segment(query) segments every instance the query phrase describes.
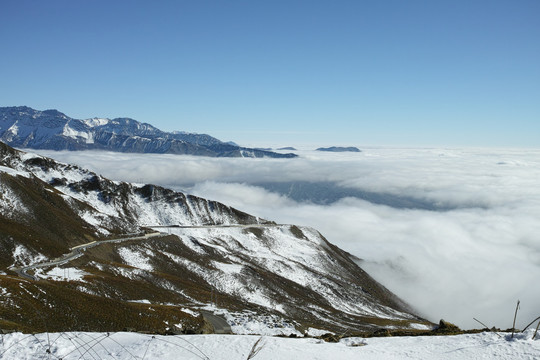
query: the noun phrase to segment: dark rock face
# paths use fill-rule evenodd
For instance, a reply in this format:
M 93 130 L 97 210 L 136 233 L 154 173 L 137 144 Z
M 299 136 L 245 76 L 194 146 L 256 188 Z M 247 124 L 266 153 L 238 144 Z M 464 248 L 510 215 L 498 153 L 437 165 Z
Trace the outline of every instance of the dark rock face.
M 103 119 L 98 118 L 83 120 L 73 119 L 56 110 L 39 111 L 25 106 L 19 107 L 0 107 L 0 140 L 11 146 L 36 149 L 65 150 L 80 150 L 95 149 L 122 152 L 183 154 L 218 157 L 264 157 L 287 158 L 296 157 L 296 154 L 280 154 L 268 151 L 246 148 L 223 142 L 209 135 L 180 132 L 164 132 L 147 123 L 141 123 L 135 120 L 127 118 Z
M 361 150 L 355 147 L 337 147 L 333 146 L 333 147 L 322 148 L 318 148 L 316 149 L 317 151 L 336 152 L 361 152 Z

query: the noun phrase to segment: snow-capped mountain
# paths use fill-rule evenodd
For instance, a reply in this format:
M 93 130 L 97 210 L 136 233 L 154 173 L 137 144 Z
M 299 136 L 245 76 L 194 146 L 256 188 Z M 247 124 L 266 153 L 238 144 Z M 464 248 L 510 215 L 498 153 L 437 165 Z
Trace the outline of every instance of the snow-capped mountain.
M 0 107 L 0 140 L 11 146 L 22 148 L 61 150 L 74 150 L 97 149 L 122 152 L 183 154 L 224 157 L 266 157 L 287 158 L 296 157 L 296 154 L 282 154 L 237 146 L 230 143 L 226 143 L 208 135 L 183 132 L 164 132 L 151 125 L 127 118 L 119 118 L 111 119 L 95 118 L 83 120 L 73 119 L 56 110 L 39 111 L 25 106 L 18 107 Z
M 196 314 L 203 309 L 220 314 L 233 326 L 256 319 L 297 332 L 313 327 L 336 331 L 418 326 L 423 322 L 401 301 L 359 268 L 352 256 L 333 245 L 314 229 L 290 225 L 280 225 L 250 215 L 216 202 L 172 191 L 158 186 L 112 181 L 76 166 L 59 163 L 41 156 L 19 151 L 0 143 L 0 293 L 5 295 L 0 302 L 0 326 L 19 329 L 48 330 L 116 330 L 128 327 L 149 331 L 163 331 L 174 326 L 182 329 L 203 328 L 206 323 Z M 27 278 L 15 277 L 23 268 L 27 269 Z M 75 254 L 71 259 L 60 261 L 69 253 Z M 140 235 L 154 231 L 162 234 Z M 51 260 L 48 266 L 36 267 Z M 47 328 L 42 327 L 46 318 Z

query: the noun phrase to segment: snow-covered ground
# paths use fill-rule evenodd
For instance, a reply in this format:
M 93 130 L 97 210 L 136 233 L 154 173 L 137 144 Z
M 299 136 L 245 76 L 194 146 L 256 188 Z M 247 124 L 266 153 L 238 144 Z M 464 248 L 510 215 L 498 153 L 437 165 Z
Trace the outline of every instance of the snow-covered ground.
M 61 268 L 57 266 L 47 271 L 39 268 L 35 270 L 35 276 L 44 279 L 48 279 L 58 281 L 84 281 L 83 279 L 85 275 L 89 274 L 77 268 L 69 267 Z
M 248 359 L 253 348 L 259 350 L 252 359 L 262 360 L 269 359 L 372 359 L 493 359 L 540 359 L 540 339 L 531 340 L 534 330 L 530 330 L 511 339 L 509 334 L 486 333 L 470 335 L 448 336 L 376 338 L 363 339 L 359 338 L 347 338 L 338 343 L 327 343 L 321 340 L 312 338 L 285 338 L 236 335 L 156 336 L 132 333 L 55 333 L 34 335 L 18 333 L 2 335 L 0 346 L 0 359 L 7 360 L 42 359 L 119 359 L 162 360 L 193 359 L 232 360 Z

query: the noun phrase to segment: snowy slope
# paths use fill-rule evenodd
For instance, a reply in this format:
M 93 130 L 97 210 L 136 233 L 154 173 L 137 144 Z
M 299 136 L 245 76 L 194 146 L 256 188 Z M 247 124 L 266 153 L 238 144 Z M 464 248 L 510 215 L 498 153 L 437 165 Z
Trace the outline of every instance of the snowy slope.
M 0 345 L 0 352 L 3 360 L 16 360 L 58 358 L 67 360 L 74 359 L 107 359 L 130 360 L 134 359 L 155 360 L 175 360 L 179 359 L 192 360 L 208 359 L 217 360 L 247 360 L 253 348 L 260 349 L 253 358 L 259 360 L 292 359 L 313 359 L 344 360 L 351 359 L 380 360 L 426 359 L 451 360 L 473 359 L 532 360 L 540 358 L 540 337 L 532 341 L 533 331 L 529 331 L 511 340 L 506 333 L 499 337 L 493 333 L 485 333 L 470 335 L 426 337 L 378 338 L 346 338 L 337 343 L 326 343 L 321 340 L 312 338 L 294 339 L 271 337 L 213 335 L 183 336 L 156 336 L 128 333 L 59 333 L 30 335 L 18 333 L 3 335 Z M 51 353 L 45 352 L 50 348 Z
M 259 219 L 219 203 L 173 191 L 158 186 L 142 184 L 132 184 L 111 181 L 87 170 L 71 165 L 59 163 L 47 158 L 38 155 L 10 150 L 0 144 L 0 155 L 3 155 L 0 171 L 10 175 L 25 174 L 28 178 L 31 174 L 54 188 L 61 193 L 70 205 L 77 201 L 90 205 L 82 211 L 77 207 L 78 215 L 91 225 L 97 228 L 98 233 L 108 234 L 114 226 L 119 226 L 124 230 L 133 232 L 144 226 L 177 225 L 230 224 L 259 223 Z M 15 195 L 5 201 L 17 201 Z
M 341 255 L 335 253 L 328 242 L 316 231 L 310 228 L 283 225 L 262 228 L 196 229 L 169 229 L 188 247 L 197 252 L 207 253 L 214 252 L 214 260 L 207 267 L 199 266 L 195 263 L 190 263 L 189 267 L 221 293 L 228 293 L 248 302 L 272 309 L 285 315 L 302 307 L 322 318 L 330 318 L 329 309 L 360 316 L 372 316 L 380 318 L 411 318 L 408 314 L 377 304 L 377 300 L 365 293 L 357 279 L 348 276 L 350 270 L 342 263 L 335 260 Z M 322 305 L 312 299 L 302 299 L 302 304 L 288 300 L 276 301 L 277 295 L 290 295 L 286 287 L 274 289 L 266 284 L 255 281 L 249 269 L 259 269 L 268 273 L 279 274 L 281 281 L 287 280 L 296 285 L 311 290 L 326 304 Z M 186 264 L 184 259 L 178 259 L 171 255 L 171 260 Z

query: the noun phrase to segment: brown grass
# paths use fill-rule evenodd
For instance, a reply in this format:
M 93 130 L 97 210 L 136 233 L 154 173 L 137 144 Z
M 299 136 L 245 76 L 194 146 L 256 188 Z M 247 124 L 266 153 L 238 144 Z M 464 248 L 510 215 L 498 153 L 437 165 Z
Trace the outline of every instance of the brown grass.
M 0 307 L 1 328 L 27 332 L 60 331 L 120 331 L 126 329 L 155 333 L 165 333 L 176 324 L 183 324 L 183 329 L 192 332 L 198 332 L 205 325 L 202 317 L 195 318 L 183 312 L 175 306 L 133 303 L 87 294 L 72 288 L 46 281 L 34 282 L 27 282 L 0 276 L 0 285 L 5 288 L 11 293 L 9 300 L 4 300 Z

